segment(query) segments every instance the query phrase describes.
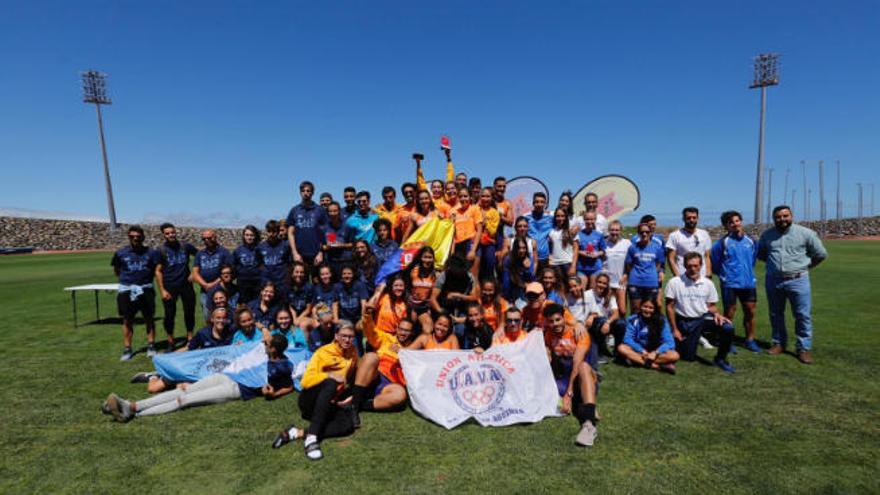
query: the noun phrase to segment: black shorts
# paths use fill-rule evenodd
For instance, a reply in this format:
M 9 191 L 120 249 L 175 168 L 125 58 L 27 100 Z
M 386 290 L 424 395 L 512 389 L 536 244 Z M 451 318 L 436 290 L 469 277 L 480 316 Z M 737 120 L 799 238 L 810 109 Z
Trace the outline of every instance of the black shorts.
M 741 304 L 757 301 L 757 294 L 755 288 L 730 288 L 722 286 L 721 291 L 723 306 L 728 307 L 736 304 L 736 301 L 739 300 Z
M 658 298 L 660 288 L 640 287 L 641 286 L 627 285 L 627 291 L 631 300 L 636 299 L 642 301 L 650 299 L 656 301 Z
M 117 294 L 117 303 L 118 313 L 124 320 L 133 321 L 138 312 L 141 313 L 145 321 L 149 321 L 153 319 L 155 312 L 155 293 L 153 289 L 147 288 L 136 300 L 132 301 L 128 292 L 121 292 Z

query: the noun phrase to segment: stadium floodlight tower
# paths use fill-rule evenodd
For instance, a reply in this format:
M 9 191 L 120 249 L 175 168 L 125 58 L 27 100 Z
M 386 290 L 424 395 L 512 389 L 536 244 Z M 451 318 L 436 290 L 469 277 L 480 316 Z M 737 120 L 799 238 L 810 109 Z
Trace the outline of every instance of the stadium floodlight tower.
M 764 171 L 764 132 L 766 105 L 766 91 L 767 87 L 779 84 L 778 67 L 778 53 L 760 54 L 754 58 L 754 77 L 749 89 L 760 88 L 761 92 L 760 120 L 755 198 L 754 224 L 759 224 L 762 219 L 762 207 Z
M 101 105 L 108 105 L 113 103 L 107 94 L 106 85 L 106 74 L 93 70 L 81 72 L 83 88 L 83 101 L 86 103 L 92 103 L 96 106 L 99 135 L 103 161 L 105 184 L 108 206 L 110 225 L 110 230 L 115 231 L 118 227 L 113 196 L 103 128 Z

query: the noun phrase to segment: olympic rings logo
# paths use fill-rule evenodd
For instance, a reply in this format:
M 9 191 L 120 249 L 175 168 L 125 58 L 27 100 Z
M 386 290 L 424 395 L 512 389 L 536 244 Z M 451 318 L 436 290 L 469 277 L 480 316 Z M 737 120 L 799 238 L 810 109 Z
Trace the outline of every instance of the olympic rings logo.
M 491 402 L 495 394 L 495 388 L 491 384 L 480 390 L 473 391 L 469 390 L 465 390 L 462 394 L 463 399 L 474 407 L 478 407 L 481 405 L 485 406 Z
M 452 375 L 447 385 L 457 405 L 470 414 L 481 414 L 492 410 L 499 406 L 504 396 L 505 390 L 506 371 L 494 365 L 485 363 L 478 366 L 464 365 L 459 367 Z

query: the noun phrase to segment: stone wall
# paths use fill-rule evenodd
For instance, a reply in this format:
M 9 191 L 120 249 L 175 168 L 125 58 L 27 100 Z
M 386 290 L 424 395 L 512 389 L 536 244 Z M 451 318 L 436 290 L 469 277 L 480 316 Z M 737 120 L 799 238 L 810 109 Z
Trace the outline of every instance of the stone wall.
M 70 250 L 109 250 L 127 244 L 127 225 L 121 225 L 117 232 L 110 234 L 109 223 L 8 217 L 0 217 L 0 247 L 31 247 L 39 251 Z M 804 224 L 829 238 L 855 236 L 880 236 L 880 217 L 863 218 L 861 233 L 857 219 L 845 219 L 840 222 L 829 221 L 825 227 L 819 222 L 805 222 Z M 229 248 L 240 244 L 241 229 L 217 228 L 215 230 L 221 243 Z M 201 248 L 200 229 L 195 227 L 178 227 L 179 238 Z M 163 241 L 157 225 L 142 225 L 146 234 L 146 244 L 157 246 Z M 708 228 L 713 238 L 723 235 L 724 231 L 721 227 L 716 226 Z M 768 226 L 748 226 L 749 233 L 756 235 Z

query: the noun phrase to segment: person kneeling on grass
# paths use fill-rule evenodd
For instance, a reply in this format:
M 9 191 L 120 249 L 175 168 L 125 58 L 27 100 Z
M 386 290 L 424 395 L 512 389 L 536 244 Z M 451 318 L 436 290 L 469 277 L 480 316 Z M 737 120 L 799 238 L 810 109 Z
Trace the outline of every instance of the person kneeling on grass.
M 590 336 L 585 332 L 576 332 L 574 327 L 566 322 L 564 308 L 560 305 L 552 303 L 542 310 L 545 324 L 543 329 L 545 345 L 559 393 L 562 398 L 561 413 L 566 414 L 573 413 L 582 426 L 576 438 L 576 443 L 581 446 L 592 446 L 597 435 L 596 422 L 596 376 L 593 366 L 586 359 L 590 344 Z
M 250 387 L 237 382 L 233 378 L 222 373 L 213 374 L 192 384 L 185 384 L 178 388 L 141 401 L 130 401 L 122 399 L 115 394 L 110 394 L 102 407 L 102 413 L 112 415 L 118 422 L 127 422 L 138 417 L 165 414 L 185 408 L 226 402 L 234 400 L 247 400 L 261 396 L 269 400 L 277 399 L 293 391 L 293 366 L 284 353 L 288 345 L 287 338 L 277 335 L 270 340 L 264 341 L 269 359 L 267 365 L 267 383 L 260 387 Z
M 357 351 L 354 343 L 355 335 L 354 325 L 349 321 L 341 319 L 336 327 L 333 341 L 317 349 L 308 364 L 301 383 L 303 389 L 299 396 L 298 404 L 303 418 L 312 421 L 307 429 L 299 429 L 293 423 L 278 434 L 273 441 L 272 448 L 277 449 L 292 441 L 303 438 L 305 454 L 311 460 L 318 460 L 324 457 L 319 444 L 325 438 L 348 436 L 355 431 L 354 411 L 351 405 L 351 397 L 346 397 L 358 363 Z
M 372 310 L 368 309 L 361 320 L 368 343 L 376 352 L 365 353 L 358 368 L 352 393 L 353 397 L 352 405 L 355 413 L 355 428 L 360 426 L 359 411 L 396 411 L 404 409 L 407 400 L 406 381 L 399 361 L 398 352 L 412 344 L 415 336 L 413 321 L 405 317 L 399 320 L 395 333 L 387 333 L 377 329 Z M 451 326 L 451 322 L 447 327 L 447 333 Z
M 617 347 L 618 356 L 634 364 L 648 368 L 675 374 L 675 362 L 679 360 L 679 355 L 675 349 L 675 343 L 667 321 L 657 309 L 655 301 L 651 299 L 643 299 L 641 303 L 637 314 L 629 317 L 626 323 L 626 331 L 621 342 Z

